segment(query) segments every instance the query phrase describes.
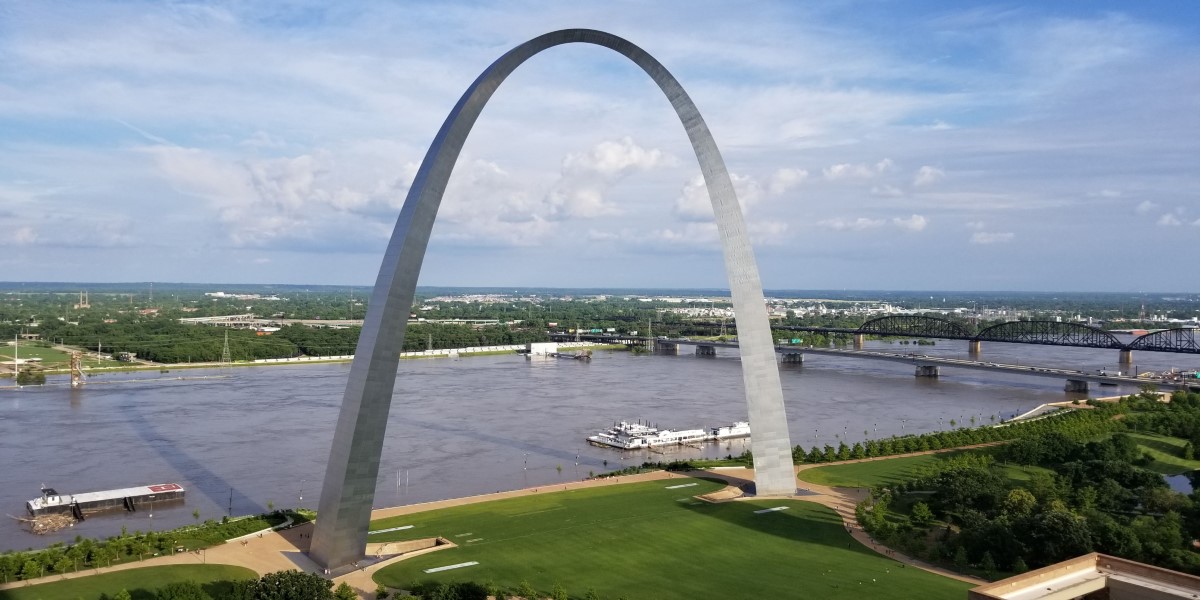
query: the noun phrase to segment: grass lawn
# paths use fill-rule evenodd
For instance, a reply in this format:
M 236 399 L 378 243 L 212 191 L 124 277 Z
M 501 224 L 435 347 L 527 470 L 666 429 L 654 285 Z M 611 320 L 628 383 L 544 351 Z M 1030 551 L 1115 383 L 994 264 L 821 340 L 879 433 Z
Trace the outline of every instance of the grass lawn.
M 214 599 L 229 592 L 229 582 L 244 579 L 258 579 L 257 573 L 247 568 L 227 565 L 168 565 L 125 570 L 0 591 L 0 600 L 94 600 L 105 594 L 111 597 L 122 589 L 128 590 L 134 600 L 153 600 L 158 589 L 170 583 L 190 580 L 199 583 Z
M 545 594 L 558 582 L 576 599 L 592 588 L 602 598 L 654 599 L 731 598 L 885 598 L 962 599 L 970 585 L 901 565 L 853 542 L 834 513 L 820 505 L 794 500 L 770 500 L 711 504 L 695 500 L 691 496 L 720 489 L 721 484 L 697 479 L 680 479 L 543 494 L 427 512 L 372 522 L 371 530 L 413 525 L 411 529 L 369 536 L 370 542 L 442 536 L 456 542 L 460 547 L 416 557 L 379 570 L 374 580 L 401 589 L 423 580 L 492 582 L 510 590 L 525 580 Z M 422 570 L 477 560 L 478 565 L 427 574 Z M 755 514 L 758 509 L 786 506 L 787 510 Z M 666 488 L 691 483 L 685 488 Z
M 1183 439 L 1146 433 L 1128 433 L 1128 435 L 1136 441 L 1141 451 L 1150 455 L 1154 460 L 1145 468 L 1167 475 L 1176 475 L 1195 470 L 1200 468 L 1200 461 L 1182 458 L 1183 448 L 1187 442 Z
M 807 469 L 799 472 L 798 476 L 801 481 L 823 485 L 841 487 L 863 488 L 898 483 L 913 479 L 934 465 L 947 460 L 960 452 L 937 453 L 856 463 L 838 464 Z
M 798 476 L 801 481 L 829 486 L 862 488 L 899 483 L 913 479 L 938 463 L 945 461 L 964 452 L 991 452 L 991 449 L 957 451 L 846 464 L 836 464 L 808 469 L 799 472 Z M 1050 473 L 1049 469 L 1033 466 L 1000 465 L 1011 486 L 1017 486 L 1030 479 L 1032 473 L 1040 471 Z
M 32 343 L 22 343 L 16 351 L 20 359 L 41 358 L 40 367 L 47 369 L 64 369 L 69 368 L 69 362 L 70 358 L 68 353 L 57 349 Z M 104 359 L 97 361 L 94 352 L 83 351 L 82 364 L 83 368 L 100 367 L 106 367 L 129 366 L 130 363 L 125 363 L 113 360 Z M 0 360 L 12 361 L 14 353 L 14 347 L 9 345 L 0 347 Z

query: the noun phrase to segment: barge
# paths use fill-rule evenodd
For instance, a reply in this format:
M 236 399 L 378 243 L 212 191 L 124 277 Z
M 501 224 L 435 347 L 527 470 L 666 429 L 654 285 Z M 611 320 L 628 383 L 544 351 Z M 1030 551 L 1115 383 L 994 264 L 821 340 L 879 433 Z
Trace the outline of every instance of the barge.
M 176 483 L 167 483 L 121 489 L 75 494 L 61 494 L 53 488 L 42 486 L 42 496 L 26 503 L 27 510 L 34 517 L 53 514 L 69 514 L 82 521 L 84 514 L 116 509 L 123 509 L 127 511 L 137 511 L 141 506 L 183 500 L 185 493 L 184 487 Z
M 609 429 L 588 437 L 587 441 L 592 444 L 612 447 L 625 450 L 647 448 L 671 445 L 683 445 L 700 442 L 719 441 L 750 436 L 749 422 L 740 421 L 727 426 L 715 427 L 708 429 L 691 429 L 685 430 L 659 429 L 646 424 L 621 421 Z

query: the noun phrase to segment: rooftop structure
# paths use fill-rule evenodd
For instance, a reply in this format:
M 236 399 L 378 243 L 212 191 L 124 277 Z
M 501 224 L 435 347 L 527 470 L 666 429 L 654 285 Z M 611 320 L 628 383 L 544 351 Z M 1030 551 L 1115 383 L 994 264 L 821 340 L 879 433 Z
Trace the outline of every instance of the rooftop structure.
M 1200 577 L 1098 553 L 1092 553 L 968 590 L 968 600 L 1073 600 L 1163 600 L 1185 598 L 1200 598 Z

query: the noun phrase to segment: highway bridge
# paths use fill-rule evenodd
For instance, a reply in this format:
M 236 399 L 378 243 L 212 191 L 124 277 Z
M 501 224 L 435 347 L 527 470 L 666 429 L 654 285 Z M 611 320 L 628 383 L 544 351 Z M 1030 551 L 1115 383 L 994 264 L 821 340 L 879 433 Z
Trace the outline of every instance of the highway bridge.
M 1172 328 L 1146 334 L 1125 342 L 1112 333 L 1100 328 L 1080 323 L 1039 320 L 1005 322 L 976 330 L 955 321 L 921 315 L 893 315 L 868 320 L 857 328 L 841 328 L 773 325 L 774 330 L 848 334 L 854 336 L 856 348 L 861 348 L 866 336 L 952 339 L 968 341 L 970 353 L 980 353 L 983 342 L 999 342 L 1079 347 L 1119 350 L 1121 363 L 1131 363 L 1133 350 L 1195 354 L 1200 354 L 1200 328 Z
M 803 354 L 815 354 L 896 362 L 914 365 L 916 377 L 939 377 L 941 367 L 1008 373 L 1018 375 L 1066 380 L 1065 391 L 1087 393 L 1091 383 L 1136 386 L 1152 384 L 1163 390 L 1200 389 L 1200 381 L 1170 381 L 1160 378 L 1140 378 L 1136 374 L 1122 375 L 1091 373 L 1070 369 L 998 363 L 981 360 L 940 357 L 914 353 L 903 353 L 854 349 L 819 348 L 808 346 L 780 345 L 775 347 L 782 363 L 803 363 Z M 737 341 L 692 340 L 685 338 L 654 338 L 635 336 L 580 334 L 551 334 L 551 338 L 562 341 L 576 340 L 632 345 L 651 345 L 656 351 L 677 354 L 681 346 L 694 346 L 696 355 L 715 355 L 717 348 L 738 349 Z

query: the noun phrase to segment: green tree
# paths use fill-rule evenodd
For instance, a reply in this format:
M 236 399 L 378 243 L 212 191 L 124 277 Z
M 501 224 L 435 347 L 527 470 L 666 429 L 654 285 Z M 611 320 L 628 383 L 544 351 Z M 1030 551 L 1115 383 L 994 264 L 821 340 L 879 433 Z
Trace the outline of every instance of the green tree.
M 170 583 L 159 589 L 156 596 L 156 600 L 211 600 L 211 598 L 202 588 L 199 584 L 191 581 Z
M 64 555 L 60 557 L 53 563 L 52 567 L 55 572 L 65 576 L 68 571 L 72 570 L 73 561 L 69 557 L 64 554 Z
M 1013 572 L 1018 573 L 1018 574 L 1027 572 L 1029 569 L 1026 563 L 1023 558 L 1017 557 L 1014 562 L 1012 568 Z
M 957 569 L 962 570 L 969 566 L 969 562 L 967 552 L 965 548 L 960 545 L 956 550 L 953 556 L 953 564 Z
M 126 589 L 122 589 L 112 597 L 112 600 L 132 600 L 131 594 Z
M 984 572 L 986 577 L 990 578 L 994 577 L 996 569 L 996 564 L 990 551 L 985 551 L 980 562 L 980 567 Z
M 25 561 L 20 572 L 21 579 L 26 581 L 40 577 L 42 574 L 42 566 L 37 562 L 31 559 Z
M 923 528 L 928 526 L 934 520 L 934 514 L 926 503 L 922 501 L 918 501 L 911 508 L 910 520 L 915 526 Z
M 333 600 L 332 583 L 318 575 L 292 570 L 269 573 L 261 577 L 255 587 L 254 600 Z
M 564 587 L 560 583 L 556 582 L 553 587 L 551 592 L 551 596 L 552 600 L 568 600 L 568 595 Z
M 533 600 L 537 598 L 537 592 L 527 580 L 522 580 L 515 589 L 514 593 L 522 598 L 526 600 Z
M 350 586 L 346 583 L 342 581 L 336 588 L 333 593 L 333 597 L 337 600 L 358 600 L 358 596 Z M 377 590 L 382 589 L 384 594 L 381 597 L 377 591 L 376 597 L 381 600 L 387 597 L 387 593 L 381 583 L 377 589 Z
M 1002 512 L 1014 519 L 1023 518 L 1031 514 L 1037 506 L 1037 498 L 1028 491 L 1022 488 L 1015 488 L 1008 493 L 1003 502 L 1002 507 Z
M 376 600 L 386 600 L 390 595 L 387 589 L 384 585 L 380 583 L 376 586 L 375 592 Z M 341 585 L 338 588 L 339 592 L 341 589 Z M 335 591 L 335 596 L 337 595 L 337 591 Z

